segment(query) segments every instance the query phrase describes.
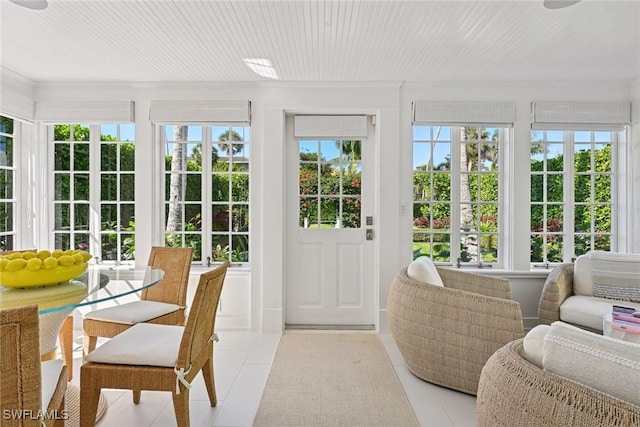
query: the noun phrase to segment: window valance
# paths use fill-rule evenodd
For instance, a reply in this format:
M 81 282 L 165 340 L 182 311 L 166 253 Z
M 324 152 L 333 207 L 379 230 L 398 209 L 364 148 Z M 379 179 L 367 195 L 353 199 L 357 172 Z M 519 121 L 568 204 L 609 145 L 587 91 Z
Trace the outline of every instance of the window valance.
M 466 126 L 479 125 L 485 127 L 489 126 L 504 127 L 513 127 L 516 117 L 515 103 L 511 102 L 481 101 L 437 101 L 417 100 L 412 103 L 412 124 L 430 124 L 448 126 Z
M 631 102 L 579 101 L 533 101 L 532 106 L 532 129 L 539 130 L 598 130 L 619 131 L 631 123 Z
M 80 123 L 84 124 L 101 123 L 129 123 L 135 121 L 135 110 L 133 101 L 37 101 L 35 107 L 35 120 L 44 123 Z
M 251 120 L 251 102 L 246 100 L 192 100 L 190 101 L 151 101 L 149 117 L 152 122 L 156 124 L 208 123 L 221 123 L 232 124 L 237 123 L 250 124 Z
M 349 138 L 347 137 L 359 138 L 367 136 L 367 115 L 296 115 L 294 119 L 294 136 L 300 138 L 313 138 L 330 138 L 334 137 L 339 138 Z

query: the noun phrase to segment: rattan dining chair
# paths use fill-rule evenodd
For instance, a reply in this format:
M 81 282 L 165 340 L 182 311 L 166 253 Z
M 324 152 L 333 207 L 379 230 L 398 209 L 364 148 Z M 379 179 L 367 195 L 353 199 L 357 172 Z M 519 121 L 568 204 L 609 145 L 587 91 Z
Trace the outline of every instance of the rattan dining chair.
M 0 310 L 0 383 L 0 410 L 3 427 L 31 427 L 50 426 L 63 427 L 65 415 L 65 394 L 67 386 L 66 373 L 67 368 L 61 359 L 40 362 L 38 305 L 32 304 L 25 306 Z
M 193 252 L 193 248 L 177 248 L 153 246 L 147 265 L 160 268 L 164 271 L 164 278 L 157 284 L 142 291 L 140 300 L 106 308 L 94 310 L 85 314 L 83 321 L 83 339 L 84 355 L 95 349 L 98 337 L 104 337 L 111 338 L 128 329 L 135 324 L 144 322 L 171 325 L 184 325 L 187 291 Z
M 217 339 L 215 333 L 216 313 L 227 270 L 229 264 L 226 262 L 211 271 L 201 274 L 185 326 L 139 323 L 108 341 L 86 356 L 80 372 L 81 401 L 80 406 L 80 426 L 94 426 L 98 400 L 102 388 L 126 389 L 133 390 L 134 404 L 139 402 L 141 390 L 171 391 L 177 425 L 181 427 L 189 427 L 189 390 L 193 379 L 201 370 L 203 375 L 211 406 L 216 406 L 217 402 L 215 387 L 213 365 L 213 341 Z
M 40 322 L 40 338 L 41 360 L 46 361 L 56 358 L 57 352 L 57 347 L 56 336 L 60 345 L 62 358 L 67 367 L 67 380 L 71 382 L 73 373 L 73 310 L 64 310 L 47 314 L 41 315 Z M 0 251 L 0 255 L 9 255 L 16 252 L 29 252 L 38 253 L 38 249 L 24 249 L 22 250 L 14 250 Z

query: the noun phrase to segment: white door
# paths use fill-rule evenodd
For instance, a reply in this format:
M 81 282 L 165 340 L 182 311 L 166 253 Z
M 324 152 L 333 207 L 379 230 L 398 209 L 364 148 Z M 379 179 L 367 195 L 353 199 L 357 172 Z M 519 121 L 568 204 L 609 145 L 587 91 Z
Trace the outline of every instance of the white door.
M 372 169 L 374 144 L 371 122 L 367 116 L 337 116 L 323 117 L 315 124 L 313 116 L 307 123 L 298 116 L 287 118 L 286 228 L 285 319 L 286 326 L 350 326 L 369 327 L 374 325 L 374 234 Z M 364 131 L 353 131 L 354 127 L 364 127 Z M 372 224 L 367 226 L 367 216 Z

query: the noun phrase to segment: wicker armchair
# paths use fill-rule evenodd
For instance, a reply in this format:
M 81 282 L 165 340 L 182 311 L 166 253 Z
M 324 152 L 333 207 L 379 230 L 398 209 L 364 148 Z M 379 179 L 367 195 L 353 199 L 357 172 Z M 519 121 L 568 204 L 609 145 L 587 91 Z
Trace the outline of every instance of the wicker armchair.
M 496 352 L 487 362 L 482 372 L 477 396 L 476 411 L 477 427 L 583 427 L 636 426 L 640 425 L 640 408 L 545 371 L 524 359 L 523 340 L 519 339 L 507 344 Z
M 523 337 L 523 322 L 519 303 L 512 300 L 510 286 L 507 279 L 443 268 L 437 268 L 445 287 L 419 282 L 408 277 L 406 267 L 393 279 L 388 298 L 388 318 L 392 335 L 410 371 L 426 381 L 474 395 L 476 394 L 481 371 L 488 358 L 498 349 L 510 341 Z

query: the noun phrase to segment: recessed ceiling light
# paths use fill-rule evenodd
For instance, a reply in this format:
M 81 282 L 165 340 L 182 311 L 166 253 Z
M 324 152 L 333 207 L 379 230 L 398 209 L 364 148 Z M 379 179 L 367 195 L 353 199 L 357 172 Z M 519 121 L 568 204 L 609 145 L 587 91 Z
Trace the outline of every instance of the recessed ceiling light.
M 30 9 L 37 10 L 41 10 L 46 9 L 48 5 L 48 1 L 46 0 L 11 0 L 9 1 L 13 3 Z
M 550 9 L 559 9 L 568 7 L 577 3 L 581 1 L 582 0 L 544 0 L 543 4 L 545 8 Z
M 243 58 L 243 61 L 248 68 L 252 70 L 256 74 L 265 77 L 273 79 L 279 79 L 276 71 L 269 59 L 261 58 Z

